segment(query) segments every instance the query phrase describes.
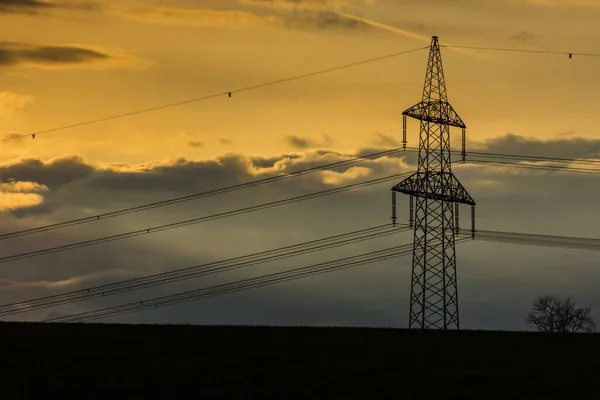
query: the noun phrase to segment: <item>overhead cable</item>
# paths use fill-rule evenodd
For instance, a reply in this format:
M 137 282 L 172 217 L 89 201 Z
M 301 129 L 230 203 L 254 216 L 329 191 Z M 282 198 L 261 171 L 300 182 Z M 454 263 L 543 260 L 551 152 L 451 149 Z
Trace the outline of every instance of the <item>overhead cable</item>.
M 547 246 L 600 251 L 600 239 L 551 235 L 529 234 L 525 233 L 483 230 L 478 230 L 475 237 L 476 240 L 498 241 L 511 243 L 541 246 Z M 76 320 L 70 321 L 60 321 L 63 322 L 71 322 L 101 318 L 108 316 L 112 316 L 139 310 L 178 303 L 216 295 L 223 291 L 223 287 L 227 287 L 233 284 L 226 284 L 213 287 L 190 291 L 143 301 L 130 303 L 105 309 L 100 312 L 96 311 L 83 313 L 78 316 Z M 458 236 L 457 243 L 471 240 L 471 232 L 460 232 Z M 404 247 L 410 252 L 411 243 L 400 247 Z M 327 263 L 317 264 L 318 266 L 329 265 L 330 262 Z M 263 278 L 263 277 L 253 278 L 251 281 Z M 285 273 L 271 274 L 278 276 Z M 348 261 L 348 259 L 344 259 L 340 261 Z M 240 284 L 237 281 L 234 286 Z M 468 237 L 459 238 L 463 235 Z M 229 292 L 230 288 L 225 291 Z M 313 266 L 304 268 L 312 268 Z M 80 319 L 84 314 L 84 318 Z
M 471 164 L 490 165 L 495 166 L 516 168 L 529 169 L 541 170 L 550 171 L 556 171 L 574 173 L 579 173 L 596 174 L 600 173 L 600 169 L 584 168 L 580 168 L 571 166 L 551 165 L 538 165 L 526 164 L 510 162 L 506 162 L 486 160 L 481 160 L 470 158 L 465 162 Z
M 96 215 L 28 229 L 0 234 L 0 241 L 9 239 L 68 227 L 121 216 L 176 204 L 244 189 L 304 175 L 327 169 L 331 169 L 355 164 L 365 160 L 370 160 L 400 153 L 404 151 L 418 151 L 418 148 L 409 147 L 405 149 L 401 147 L 373 153 L 343 161 L 317 166 L 288 173 L 235 185 L 156 202 L 113 211 Z M 490 158 L 510 158 L 537 161 L 551 161 L 582 164 L 600 165 L 600 160 L 589 159 L 584 160 L 569 158 L 561 158 L 542 156 L 531 156 L 520 154 L 498 153 L 469 151 L 466 155 L 475 155 Z M 568 172 L 597 173 L 592 169 L 577 169 L 569 166 Z M 472 163 L 491 163 L 491 161 L 483 160 L 473 160 Z M 528 168 L 544 169 L 544 166 L 533 166 Z M 506 163 L 498 165 L 522 165 L 524 164 Z M 460 155 L 460 151 L 451 151 L 452 154 Z
M 477 229 L 475 236 L 475 240 L 479 240 L 538 246 L 566 248 L 573 249 L 583 250 L 600 251 L 600 239 L 593 238 L 575 237 L 536 234 L 515 232 L 483 230 Z M 472 233 L 469 231 L 464 232 L 459 232 L 459 236 L 466 236 L 471 237 Z
M 0 306 L 0 316 L 18 314 L 24 312 L 100 297 L 105 297 L 116 294 L 179 281 L 230 270 L 315 252 L 322 250 L 390 235 L 406 231 L 410 229 L 406 224 L 398 224 L 397 229 L 387 225 L 382 225 L 293 245 L 234 258 L 201 265 L 122 281 L 78 290 L 74 291 Z M 544 246 L 600 251 L 600 239 L 501 231 L 485 230 L 478 230 L 474 239 L 479 240 L 527 245 Z M 472 232 L 463 230 L 458 233 L 459 237 L 472 237 Z
M 579 56 L 600 57 L 600 53 L 590 52 L 592 53 L 587 53 L 567 51 L 538 50 L 532 49 L 506 48 L 491 47 L 479 46 L 455 45 L 444 45 L 440 44 L 440 47 L 453 48 L 458 48 L 474 50 L 498 51 L 509 52 L 516 52 L 538 54 L 548 54 L 572 56 Z
M 153 227 L 141 229 L 84 241 L 67 244 L 3 257 L 0 258 L 0 263 L 3 263 L 70 250 L 135 237 L 159 232 L 205 222 L 229 217 L 299 202 L 334 194 L 387 182 L 413 174 L 414 170 L 406 173 L 396 174 L 388 176 L 312 193 L 280 200 L 265 203 L 257 205 L 220 213 L 185 220 Z
M 139 311 L 150 308 L 156 308 L 223 294 L 235 292 L 286 281 L 354 267 L 410 254 L 412 250 L 412 243 L 403 245 L 320 263 L 308 266 L 236 281 L 232 282 L 174 294 L 166 296 L 156 297 L 141 301 L 137 301 L 106 308 L 84 312 L 68 316 L 53 318 L 43 322 L 81 322 Z
M 352 67 L 396 57 L 429 48 L 426 46 L 386 55 L 326 69 L 285 78 L 277 80 L 226 91 L 219 93 L 213 94 L 172 103 L 111 116 L 68 125 L 34 132 L 26 134 L 14 135 L 0 140 L 1 141 L 6 141 L 29 137 L 35 138 L 38 135 L 59 131 L 107 121 L 160 110 L 211 99 L 226 96 L 230 97 L 234 93 L 238 93 L 257 89 L 282 83 L 314 76 Z
M 396 153 L 403 152 L 402 147 L 368 154 L 364 156 L 356 157 L 346 160 L 317 166 L 279 175 L 221 188 L 170 199 L 122 209 L 114 211 L 43 226 L 23 230 L 0 234 L 0 240 L 4 240 L 58 229 L 126 215 L 147 210 L 158 208 L 180 203 L 218 195 L 292 178 L 302 176 L 327 169 L 342 167 L 358 163 L 365 160 L 370 160 L 391 155 Z
M 579 164 L 600 165 L 600 158 L 586 158 L 588 159 L 574 158 L 555 157 L 547 156 L 535 156 L 523 154 L 500 153 L 473 151 L 466 152 L 466 157 L 473 155 L 488 158 L 513 159 L 526 161 L 549 162 L 570 163 Z M 413 147 L 406 147 L 405 151 L 414 152 L 418 152 L 420 149 Z M 450 153 L 456 155 L 462 155 L 462 152 L 458 150 L 450 150 Z
M 283 247 L 275 249 L 186 268 L 125 280 L 109 284 L 90 287 L 74 291 L 8 304 L 0 305 L 0 316 L 12 315 L 91 299 L 100 297 L 104 298 L 113 295 L 181 281 L 222 272 L 240 269 L 255 265 L 307 254 L 396 234 L 409 230 L 408 226 L 395 228 L 386 224 L 373 227 Z

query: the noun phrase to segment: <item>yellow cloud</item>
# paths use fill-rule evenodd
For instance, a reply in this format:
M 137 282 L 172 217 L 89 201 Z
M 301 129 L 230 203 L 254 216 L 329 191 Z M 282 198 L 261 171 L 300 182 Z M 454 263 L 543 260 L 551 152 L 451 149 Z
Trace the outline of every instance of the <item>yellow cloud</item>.
M 32 207 L 40 204 L 43 202 L 43 198 L 41 195 L 32 193 L 4 193 L 0 192 L 0 212 L 7 211 L 13 211 L 17 209 Z
M 36 182 L 10 180 L 6 183 L 0 183 L 0 193 L 22 193 L 33 192 L 48 191 L 48 186 L 40 184 Z
M 338 15 L 351 19 L 365 23 L 374 27 L 376 27 L 395 33 L 408 37 L 422 41 L 428 43 L 432 42 L 430 37 L 429 37 L 405 30 L 364 18 L 356 16 L 341 12 L 337 12 Z
M 38 205 L 43 202 L 43 198 L 44 197 L 34 192 L 48 191 L 48 187 L 35 182 L 10 180 L 6 183 L 0 183 L 0 212 L 7 211 L 13 211 L 17 209 L 26 208 Z
M 333 171 L 323 171 L 321 174 L 323 183 L 333 185 L 338 185 L 346 182 L 355 180 L 361 178 L 368 177 L 372 173 L 372 169 L 365 167 L 353 167 L 341 173 Z
M 48 280 L 41 281 L 23 282 L 0 279 L 0 287 L 4 287 L 7 289 L 22 289 L 31 288 L 54 289 L 66 289 L 70 287 L 76 287 L 93 281 L 99 278 L 105 278 L 107 275 L 106 271 L 101 271 L 101 272 L 84 275 L 62 280 L 52 281 L 46 281 Z M 117 278 L 128 278 L 134 276 L 136 273 L 126 269 L 110 269 L 110 276 Z
M 362 22 L 371 26 L 386 30 L 390 32 L 396 33 L 404 36 L 421 41 L 425 43 L 431 43 L 431 37 L 426 36 L 418 34 L 413 32 L 388 25 L 384 24 L 368 19 L 340 12 L 335 12 L 339 15 L 351 19 Z M 486 56 L 470 50 L 459 48 L 453 48 L 453 50 L 464 53 L 464 54 L 468 54 L 474 57 L 486 60 L 490 60 L 490 58 Z M 444 42 L 445 45 L 451 46 L 451 43 Z
M 15 93 L 7 92 L 0 92 L 0 117 L 7 117 L 13 115 L 15 111 L 19 109 L 24 107 L 33 102 L 34 98 L 32 96 L 20 95 Z
M 276 22 L 277 17 L 273 16 L 262 17 L 249 12 L 239 11 L 221 11 L 206 9 L 180 9 L 164 7 L 153 8 L 148 7 L 123 10 L 115 10 L 111 11 L 113 14 L 136 19 L 147 22 L 164 24 L 168 25 L 183 24 L 210 26 L 241 27 L 259 26 Z
M 282 9 L 321 9 L 325 10 L 338 9 L 349 4 L 350 0 L 305 0 L 301 1 L 289 0 L 237 0 L 238 3 L 246 5 L 268 7 Z

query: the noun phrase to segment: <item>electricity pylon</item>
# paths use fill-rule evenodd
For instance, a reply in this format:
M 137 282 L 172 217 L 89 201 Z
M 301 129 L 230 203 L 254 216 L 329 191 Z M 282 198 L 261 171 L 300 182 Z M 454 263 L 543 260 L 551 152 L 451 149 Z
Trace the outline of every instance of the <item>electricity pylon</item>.
M 419 155 L 417 172 L 392 188 L 392 218 L 395 225 L 396 217 L 396 192 L 410 194 L 410 225 L 414 230 L 412 277 L 410 303 L 409 329 L 459 329 L 459 315 L 455 247 L 455 234 L 459 231 L 458 214 L 458 207 L 460 203 L 472 205 L 472 235 L 474 235 L 475 202 L 451 171 L 450 134 L 450 126 L 462 128 L 462 161 L 465 162 L 465 139 L 466 125 L 448 102 L 438 39 L 435 35 L 431 43 L 422 101 L 403 112 L 403 142 L 406 149 L 406 118 L 410 117 L 420 121 Z

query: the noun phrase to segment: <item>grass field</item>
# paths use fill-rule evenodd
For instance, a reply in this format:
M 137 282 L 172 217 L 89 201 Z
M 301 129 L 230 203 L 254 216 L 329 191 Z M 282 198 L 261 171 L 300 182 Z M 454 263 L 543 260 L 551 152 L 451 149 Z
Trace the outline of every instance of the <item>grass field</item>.
M 379 399 L 464 398 L 487 399 L 526 398 L 598 398 L 600 379 L 600 335 L 555 335 L 532 333 L 469 331 L 451 332 L 384 329 L 161 326 L 136 325 L 0 323 L 0 342 L 2 346 L 2 386 L 12 394 L 3 398 L 37 398 L 41 396 L 65 397 L 83 399 L 95 397 L 180 398 L 358 398 Z

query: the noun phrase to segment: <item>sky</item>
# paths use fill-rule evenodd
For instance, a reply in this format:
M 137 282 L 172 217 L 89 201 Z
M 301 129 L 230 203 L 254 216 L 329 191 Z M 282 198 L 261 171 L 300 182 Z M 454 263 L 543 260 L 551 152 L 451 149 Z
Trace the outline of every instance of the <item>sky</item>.
M 420 101 L 427 58 L 426 50 L 253 90 L 234 92 L 243 88 L 429 45 L 432 35 L 439 36 L 440 44 L 600 54 L 600 0 L 154 0 L 150 1 L 0 0 L 0 136 L 4 139 L 228 91 L 235 93 L 148 113 L 0 142 L 0 233 L 11 232 L 219 188 L 400 146 L 403 110 Z M 0 264 L 0 305 L 266 250 L 390 222 L 390 190 L 393 182 L 141 237 Z M 469 150 L 570 158 L 600 158 L 598 57 L 481 51 L 442 47 L 449 100 L 466 124 Z M 407 326 L 411 260 L 407 257 L 283 284 L 104 320 L 109 322 L 272 325 Z M 531 301 L 539 295 L 571 296 L 582 305 L 591 305 L 600 322 L 600 270 L 595 252 L 475 241 L 457 245 L 461 328 L 521 330 Z M 455 165 L 454 173 L 477 202 L 477 225 L 482 229 L 598 238 L 600 186 L 596 175 L 468 165 Z M 402 154 L 364 162 L 352 168 L 329 170 L 258 187 L 65 229 L 0 241 L 0 252 L 5 256 L 231 210 L 416 169 L 416 157 Z M 9 320 L 38 320 L 163 295 L 413 242 L 410 232 L 223 274 L 5 318 Z M 408 126 L 409 146 L 417 146 L 418 123 L 411 119 Z M 408 199 L 399 199 L 399 222 L 408 219 Z M 460 146 L 460 132 L 452 130 L 452 146 Z

